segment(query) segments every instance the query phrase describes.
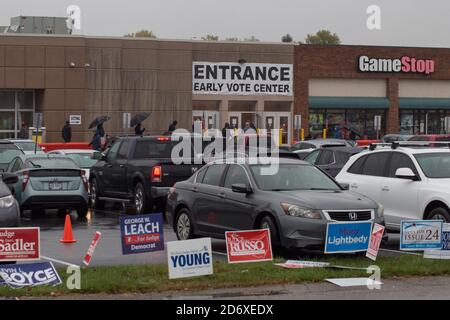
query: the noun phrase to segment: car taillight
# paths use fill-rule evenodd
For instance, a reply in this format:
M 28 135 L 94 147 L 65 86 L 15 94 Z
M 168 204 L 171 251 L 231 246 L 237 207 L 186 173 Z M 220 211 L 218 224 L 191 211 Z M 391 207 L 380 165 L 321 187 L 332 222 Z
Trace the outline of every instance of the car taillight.
M 170 137 L 159 137 L 158 136 L 157 141 L 170 141 Z
M 155 166 L 152 168 L 151 175 L 151 182 L 153 182 L 160 183 L 162 180 L 162 170 L 161 166 Z
M 29 180 L 29 173 L 28 171 L 24 171 L 23 173 L 22 188 L 22 192 L 25 191 L 27 185 Z
M 89 190 L 89 186 L 88 181 L 86 177 L 86 172 L 83 170 L 81 170 L 80 173 L 81 179 L 82 177 L 83 184 L 84 186 L 87 191 Z

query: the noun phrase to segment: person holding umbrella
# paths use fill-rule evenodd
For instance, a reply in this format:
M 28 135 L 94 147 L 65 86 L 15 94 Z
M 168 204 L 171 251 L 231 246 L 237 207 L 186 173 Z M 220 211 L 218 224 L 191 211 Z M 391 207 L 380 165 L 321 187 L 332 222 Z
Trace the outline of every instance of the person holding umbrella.
M 138 136 L 142 136 L 144 132 L 147 129 L 143 128 L 142 127 L 142 122 L 150 116 L 150 113 L 144 112 L 143 112 L 135 115 L 130 121 L 130 126 L 133 127 L 134 125 L 135 129 L 135 134 Z
M 89 129 L 96 127 L 96 129 L 93 137 L 90 143 L 94 150 L 102 151 L 102 139 L 105 135 L 105 131 L 103 127 L 103 123 L 104 123 L 110 119 L 110 117 L 106 116 L 99 116 L 93 120 L 89 126 Z

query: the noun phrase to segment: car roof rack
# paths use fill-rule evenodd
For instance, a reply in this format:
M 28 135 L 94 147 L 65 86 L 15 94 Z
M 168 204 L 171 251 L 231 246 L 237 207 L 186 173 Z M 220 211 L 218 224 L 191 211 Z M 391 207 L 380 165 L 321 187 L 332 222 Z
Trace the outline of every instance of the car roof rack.
M 369 150 L 374 151 L 378 146 L 383 147 L 390 147 L 390 148 L 395 150 L 399 147 L 433 147 L 437 145 L 450 148 L 450 142 L 428 141 L 394 141 L 396 142 L 388 143 L 371 143 L 369 146 Z

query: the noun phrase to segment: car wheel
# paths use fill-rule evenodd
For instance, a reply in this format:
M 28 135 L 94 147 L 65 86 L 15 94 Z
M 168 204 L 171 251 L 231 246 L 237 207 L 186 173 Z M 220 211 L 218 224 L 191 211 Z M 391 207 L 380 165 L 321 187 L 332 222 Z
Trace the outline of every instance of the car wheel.
M 190 217 L 189 211 L 186 209 L 182 209 L 177 215 L 176 221 L 175 224 L 175 230 L 178 240 L 185 240 L 192 239 L 194 238 L 192 221 Z
M 93 209 L 104 209 L 105 203 L 103 200 L 99 200 L 100 193 L 98 187 L 98 183 L 96 179 L 93 179 L 91 183 L 90 189 L 91 193 L 91 205 Z
M 31 210 L 31 217 L 34 218 L 40 218 L 44 216 L 45 216 L 45 209 L 35 209 Z
M 148 206 L 146 194 L 145 189 L 142 183 L 138 183 L 135 187 L 134 192 L 135 196 L 134 197 L 134 204 L 136 208 L 136 214 L 143 214 L 149 211 L 149 206 Z
M 77 211 L 78 218 L 85 218 L 87 215 L 88 211 L 88 207 L 86 206 L 81 206 L 83 207 L 79 207 L 75 210 Z
M 445 223 L 449 223 L 450 221 L 450 215 L 447 209 L 441 207 L 437 207 L 430 212 L 427 219 L 432 220 L 441 220 L 445 222 Z
M 269 216 L 264 216 L 261 220 L 259 226 L 260 229 L 269 229 L 271 240 L 272 248 L 273 250 L 278 249 L 279 249 L 280 245 L 279 239 L 279 235 L 277 227 L 273 219 Z

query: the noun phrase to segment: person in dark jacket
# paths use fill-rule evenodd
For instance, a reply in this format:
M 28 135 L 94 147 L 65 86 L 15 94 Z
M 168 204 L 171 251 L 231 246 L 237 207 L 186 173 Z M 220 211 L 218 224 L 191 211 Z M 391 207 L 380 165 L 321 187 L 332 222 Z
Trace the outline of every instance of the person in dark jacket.
M 143 128 L 142 127 L 141 123 L 138 123 L 135 127 L 135 134 L 138 136 L 142 136 L 144 132 L 147 129 Z
M 222 130 L 222 137 L 227 138 L 228 136 L 228 132 L 230 129 L 230 124 L 227 122 Z
M 62 129 L 62 137 L 65 143 L 71 142 L 71 137 L 72 135 L 70 123 L 69 121 L 66 121 L 66 123 Z
M 177 129 L 176 128 L 176 127 L 178 123 L 175 119 L 175 122 L 174 120 L 170 126 L 169 124 L 168 133 L 170 134 Z
M 29 132 L 28 127 L 25 122 L 26 121 L 22 121 L 21 126 L 20 132 L 19 133 L 18 138 L 23 139 L 29 139 Z
M 98 126 L 97 124 L 97 130 L 96 130 L 99 134 L 101 139 L 102 138 L 105 136 L 105 131 L 103 127 L 103 124 L 99 124 Z
M 93 150 L 102 151 L 101 144 L 101 140 L 100 131 L 98 130 L 96 130 L 92 139 L 90 143 L 88 144 L 93 147 L 92 148 Z

